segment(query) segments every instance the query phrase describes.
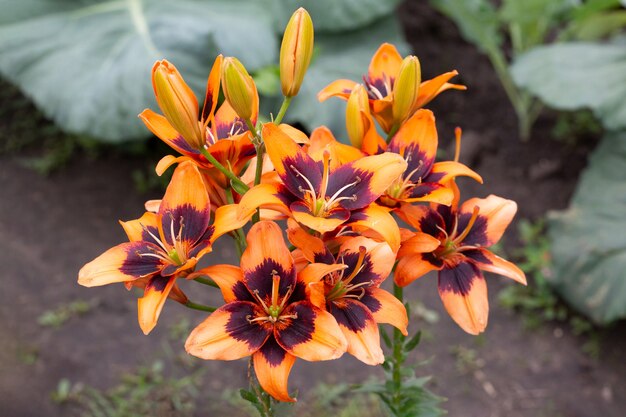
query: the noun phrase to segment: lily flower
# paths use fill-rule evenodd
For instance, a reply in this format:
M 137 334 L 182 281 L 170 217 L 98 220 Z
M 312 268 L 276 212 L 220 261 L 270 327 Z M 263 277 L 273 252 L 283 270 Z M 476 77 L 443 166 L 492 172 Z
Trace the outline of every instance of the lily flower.
M 393 109 L 395 100 L 399 93 L 394 87 L 400 75 L 400 71 L 403 66 L 403 60 L 395 46 L 384 42 L 373 56 L 369 65 L 368 74 L 362 78 L 368 93 L 370 107 L 374 116 L 387 134 L 404 120 L 396 120 Z M 411 100 L 413 104 L 410 111 L 396 111 L 396 117 L 408 117 L 418 109 L 423 107 L 442 92 L 450 89 L 465 90 L 466 86 L 448 83 L 451 78 L 459 73 L 456 71 L 452 71 L 440 75 L 430 80 L 414 83 L 417 91 L 417 97 Z M 357 83 L 350 80 L 341 79 L 333 82 L 318 93 L 318 99 L 323 102 L 331 97 L 337 97 L 348 100 L 352 91 Z M 411 73 L 415 73 L 414 77 L 417 81 L 419 71 L 412 69 Z M 409 67 L 408 63 L 415 64 L 411 61 L 405 63 L 404 67 Z M 405 100 L 405 92 L 402 92 L 402 100 Z M 407 108 L 403 103 L 402 108 Z
M 223 58 L 220 54 L 216 59 L 208 76 L 204 106 L 200 113 L 196 98 L 174 66 L 166 60 L 158 61 L 153 68 L 153 83 L 157 100 L 165 116 L 160 115 L 149 109 L 144 110 L 139 116 L 146 125 L 149 130 L 182 156 L 168 155 L 161 159 L 156 169 L 159 176 L 173 164 L 188 161 L 194 162 L 206 175 L 208 190 L 214 193 L 228 186 L 227 178 L 212 165 L 202 154 L 203 149 L 213 156 L 218 162 L 238 175 L 256 152 L 251 140 L 252 136 L 245 121 L 239 117 L 227 100 L 216 111 L 219 95 L 221 69 Z M 176 101 L 167 107 L 161 103 L 169 96 L 185 98 L 180 101 L 185 103 L 184 112 L 185 118 L 171 116 L 176 113 Z M 164 71 L 177 81 L 164 94 L 157 86 L 159 78 Z M 251 120 L 255 124 L 258 116 L 258 95 L 253 102 Z M 224 203 L 217 195 L 210 198 L 217 208 Z M 188 139 L 183 133 L 194 131 L 193 140 Z
M 399 260 L 395 273 L 395 282 L 401 286 L 406 286 L 430 271 L 438 271 L 438 284 L 439 294 L 447 311 L 451 317 L 462 329 L 471 334 L 479 334 L 486 329 L 488 318 L 488 308 L 487 287 L 482 271 L 491 272 L 505 276 L 526 285 L 525 273 L 512 263 L 485 249 L 498 242 L 517 211 L 517 204 L 513 201 L 492 195 L 484 199 L 474 198 L 468 200 L 458 209 L 458 189 L 454 188 L 456 192 L 452 207 L 433 203 L 431 207 L 406 205 L 399 213 L 400 217 L 421 233 L 416 234 L 406 231 L 402 245 L 398 253 Z
M 277 210 L 312 229 L 322 233 L 332 231 L 349 220 L 352 212 L 366 208 L 380 196 L 406 168 L 406 163 L 400 155 L 389 153 L 362 158 L 332 169 L 329 152 L 323 152 L 323 161 L 316 161 L 278 127 L 271 123 L 263 125 L 263 137 L 267 152 L 283 184 L 261 184 L 249 190 L 242 198 L 239 204 L 240 217 L 247 217 L 259 207 Z
M 264 390 L 279 401 L 296 401 L 288 394 L 288 376 L 297 357 L 310 361 L 331 360 L 339 357 L 346 351 L 347 343 L 334 317 L 329 313 L 311 303 L 306 294 L 306 283 L 297 275 L 294 261 L 284 241 L 281 229 L 272 221 L 261 221 L 253 225 L 247 236 L 248 245 L 241 258 L 241 268 L 227 265 L 212 266 L 197 272 L 210 276 L 220 287 L 226 304 L 218 309 L 191 332 L 185 344 L 187 352 L 202 359 L 233 360 L 252 355 L 256 375 Z
M 463 164 L 458 162 L 458 150 L 454 161 L 435 162 L 438 144 L 438 136 L 433 113 L 429 110 L 420 109 L 411 116 L 400 128 L 387 147 L 387 151 L 397 153 L 403 157 L 407 163 L 407 167 L 405 171 L 386 191 L 379 201 L 383 205 L 393 208 L 399 208 L 402 202 L 408 203 L 419 202 L 434 202 L 446 205 L 450 205 L 454 197 L 454 191 L 445 185 L 452 179 L 458 176 L 468 176 L 482 184 L 482 178 L 478 174 Z M 457 143 L 460 143 L 460 130 L 457 130 Z
M 307 288 L 312 294 L 311 299 L 328 310 L 335 318 L 348 342 L 347 352 L 368 365 L 376 365 L 384 362 L 384 355 L 380 345 L 378 323 L 389 323 L 401 330 L 403 334 L 407 334 L 408 317 L 404 305 L 390 293 L 380 288 L 380 284 L 391 274 L 395 261 L 395 254 L 386 242 L 378 242 L 362 236 L 348 238 L 338 249 L 336 256 L 332 254 L 321 239 L 313 236 L 291 221 L 288 231 L 289 240 L 311 264 L 301 272 L 304 281 L 311 281 Z M 328 271 L 320 282 L 316 272 L 322 269 Z M 312 279 L 308 280 L 308 275 L 312 275 Z
M 147 212 L 139 219 L 121 223 L 130 241 L 113 247 L 83 267 L 79 272 L 78 283 L 87 287 L 99 286 L 119 282 L 127 283 L 127 287 L 138 286 L 145 289 L 144 296 L 138 300 L 138 313 L 139 325 L 146 335 L 155 327 L 165 300 L 174 291 L 173 297 L 184 303 L 186 299 L 176 285 L 176 278 L 185 276 L 194 269 L 198 260 L 205 254 L 211 251 L 213 242 L 223 234 L 243 226 L 244 222 L 236 219 L 236 207 L 233 205 L 221 207 L 216 211 L 214 224 L 210 224 L 210 204 L 201 175 L 194 164 L 184 163 L 177 168 L 156 213 Z

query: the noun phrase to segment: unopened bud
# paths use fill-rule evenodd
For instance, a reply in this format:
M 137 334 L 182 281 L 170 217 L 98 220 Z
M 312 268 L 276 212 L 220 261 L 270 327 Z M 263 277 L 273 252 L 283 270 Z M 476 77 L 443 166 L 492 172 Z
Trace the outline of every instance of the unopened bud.
M 197 100 L 193 92 L 185 82 L 175 66 L 166 60 L 162 60 L 155 63 L 152 70 L 152 82 L 157 102 L 165 117 L 175 130 L 182 135 L 186 142 L 196 149 L 200 149 L 204 144 L 204 138 L 198 121 L 199 113 Z
M 297 95 L 302 83 L 307 69 L 310 63 L 313 52 L 314 38 L 314 32 L 312 20 L 307 11 L 303 8 L 299 8 L 292 15 L 286 27 L 282 41 L 280 52 L 280 75 L 282 91 L 284 96 L 289 97 Z
M 253 80 L 239 60 L 233 57 L 228 57 L 223 60 L 222 66 L 221 81 L 224 96 L 231 106 L 240 117 L 245 120 L 250 120 L 253 113 L 253 108 L 255 105 L 256 87 Z
M 403 61 L 393 87 L 393 99 L 392 108 L 393 118 L 396 123 L 400 123 L 410 116 L 413 110 L 418 97 L 420 82 L 421 84 L 421 69 L 419 61 L 416 56 L 407 56 Z
M 353 146 L 360 148 L 368 128 L 365 124 L 366 120 L 363 116 L 363 112 L 369 112 L 369 104 L 366 90 L 363 85 L 359 84 L 352 91 L 347 103 L 346 112 L 346 127 L 349 139 Z

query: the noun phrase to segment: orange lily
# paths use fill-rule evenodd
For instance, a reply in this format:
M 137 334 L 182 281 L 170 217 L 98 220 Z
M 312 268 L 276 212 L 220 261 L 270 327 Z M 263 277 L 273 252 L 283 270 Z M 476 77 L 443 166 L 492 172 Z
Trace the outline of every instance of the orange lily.
M 408 317 L 404 305 L 390 293 L 380 288 L 380 284 L 390 275 L 395 261 L 395 254 L 386 242 L 378 242 L 363 236 L 347 238 L 337 250 L 336 255 L 332 254 L 323 241 L 319 238 L 312 236 L 294 222 L 290 222 L 288 233 L 290 241 L 307 261 L 313 263 L 301 272 L 304 280 L 311 281 L 307 288 L 313 294 L 311 298 L 334 316 L 348 342 L 347 351 L 363 362 L 374 366 L 384 361 L 384 355 L 380 345 L 380 337 L 377 323 L 389 323 L 401 330 L 403 334 L 407 334 Z M 325 277 L 319 282 L 319 271 L 323 271 Z
M 396 120 L 393 115 L 394 91 L 394 85 L 399 76 L 403 61 L 402 57 L 393 45 L 384 42 L 373 56 L 369 66 L 368 74 L 362 77 L 368 92 L 370 107 L 374 116 L 386 133 L 390 132 L 404 120 Z M 449 89 L 465 90 L 466 86 L 448 83 L 451 78 L 458 74 L 456 70 L 439 75 L 431 80 L 422 81 L 419 85 L 412 109 L 406 116 L 407 117 L 420 108 L 426 105 L 440 93 Z M 357 82 L 341 79 L 333 82 L 318 93 L 318 100 L 323 101 L 331 97 L 339 97 L 347 101 Z
M 138 316 L 140 327 L 146 335 L 155 327 L 166 297 L 171 296 L 181 302 L 187 302 L 186 298 L 176 284 L 176 278 L 185 276 L 194 269 L 198 260 L 205 254 L 211 251 L 213 242 L 220 236 L 244 225 L 247 219 L 240 221 L 236 219 L 236 209 L 234 205 L 224 206 L 216 211 L 214 224 L 210 224 L 210 203 L 199 170 L 193 163 L 183 163 L 176 170 L 156 213 L 148 212 L 138 219 L 121 223 L 130 241 L 112 248 L 84 266 L 79 272 L 78 283 L 88 287 L 98 286 L 120 282 L 126 283 L 128 287 L 137 286 L 145 289 L 144 296 L 138 300 Z
M 332 231 L 349 220 L 352 212 L 364 209 L 377 199 L 406 168 L 406 163 L 399 154 L 388 153 L 362 158 L 332 169 L 330 159 L 330 152 L 323 152 L 323 161 L 316 161 L 279 128 L 270 122 L 263 126 L 263 137 L 267 152 L 283 184 L 261 184 L 248 191 L 242 198 L 239 205 L 240 217 L 247 217 L 259 207 L 275 209 L 312 229 L 322 233 Z
M 224 199 L 219 192 L 228 186 L 227 178 L 210 163 L 202 153 L 204 149 L 222 165 L 237 175 L 241 173 L 246 164 L 257 153 L 251 141 L 252 136 L 245 121 L 240 118 L 226 100 L 216 112 L 220 87 L 220 73 L 223 57 L 218 55 L 208 76 L 204 106 L 201 113 L 195 97 L 173 64 L 165 60 L 155 62 L 152 73 L 154 90 L 159 104 L 165 116 L 160 115 L 149 109 L 144 110 L 139 116 L 146 125 L 149 130 L 183 156 L 166 155 L 157 165 L 156 172 L 160 175 L 173 164 L 191 160 L 205 172 L 208 190 L 212 193 L 211 200 L 216 207 L 222 205 Z M 161 73 L 167 73 L 177 82 L 172 84 L 173 88 L 164 92 L 156 86 Z M 185 117 L 176 117 L 176 107 L 167 100 L 170 96 L 183 97 L 180 102 L 185 103 Z M 258 96 L 255 96 L 251 119 L 255 124 L 258 116 Z
M 482 271 L 492 272 L 508 277 L 526 286 L 525 274 L 518 267 L 485 249 L 498 242 L 516 213 L 517 206 L 514 201 L 491 195 L 483 199 L 473 198 L 465 202 L 458 208 L 458 189 L 454 187 L 456 192 L 452 207 L 433 203 L 431 207 L 405 205 L 398 213 L 400 217 L 421 233 L 406 232 L 398 256 L 399 261 L 395 273 L 395 282 L 401 286 L 406 286 L 430 271 L 437 270 L 439 294 L 449 315 L 462 329 L 471 334 L 478 334 L 484 331 L 487 325 L 489 309 L 486 284 Z
M 256 375 L 264 390 L 279 401 L 296 401 L 288 394 L 288 376 L 297 357 L 310 361 L 337 359 L 345 352 L 347 345 L 345 338 L 333 316 L 312 303 L 306 295 L 306 284 L 296 272 L 294 261 L 284 241 L 281 229 L 272 221 L 261 221 L 253 225 L 247 237 L 248 246 L 241 258 L 241 268 L 228 265 L 218 265 L 206 268 L 197 272 L 211 277 L 219 285 L 226 304 L 213 313 L 191 332 L 185 344 L 187 352 L 202 359 L 233 360 L 252 355 Z
M 430 110 L 420 109 L 411 116 L 400 128 L 387 147 L 387 151 L 400 154 L 407 161 L 407 169 L 386 191 L 379 201 L 382 204 L 392 208 L 398 208 L 402 202 L 410 203 L 424 201 L 450 205 L 454 197 L 454 191 L 445 185 L 452 179 L 458 176 L 468 176 L 481 183 L 482 179 L 477 173 L 457 161 L 459 155 L 455 156 L 455 161 L 435 162 L 438 144 L 438 136 L 435 123 L 435 117 Z M 460 143 L 460 130 L 457 130 L 457 143 Z

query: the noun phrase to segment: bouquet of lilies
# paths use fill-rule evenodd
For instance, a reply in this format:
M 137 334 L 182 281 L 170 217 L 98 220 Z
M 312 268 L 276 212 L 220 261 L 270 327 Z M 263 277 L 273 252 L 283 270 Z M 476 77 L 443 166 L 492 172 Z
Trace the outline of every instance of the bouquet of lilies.
M 462 175 L 483 182 L 478 174 L 459 162 L 461 131 L 456 129 L 456 154 L 453 160 L 436 162 L 438 138 L 434 114 L 423 107 L 445 90 L 466 88 L 449 82 L 456 70 L 422 82 L 420 64 L 415 55 L 402 58 L 394 46 L 384 43 L 374 55 L 362 83 L 338 79 L 319 92 L 320 102 L 334 96 L 347 101 L 345 145 L 323 126 L 308 134 L 281 122 L 292 100 L 298 93 L 313 53 L 313 24 L 306 10 L 296 10 L 285 30 L 280 53 L 280 78 L 284 100 L 278 114 L 265 124 L 259 121 L 259 96 L 253 78 L 236 58 L 217 56 L 210 72 L 202 107 L 173 64 L 165 60 L 154 63 L 151 82 L 162 114 L 146 109 L 139 116 L 146 126 L 178 154 L 164 156 L 155 169 L 159 176 L 175 164 L 174 174 L 161 200 L 146 202 L 146 211 L 139 219 L 121 222 L 129 241 L 110 249 L 80 269 L 78 282 L 87 287 L 118 283 L 145 291 L 138 301 L 138 324 L 146 335 L 155 327 L 167 298 L 208 314 L 186 339 L 185 348 L 189 354 L 208 360 L 234 360 L 250 356 L 259 386 L 255 392 L 278 401 L 295 401 L 288 389 L 288 377 L 297 357 L 309 361 L 333 360 L 347 353 L 369 365 L 382 365 L 390 372 L 388 390 L 401 389 L 406 373 L 401 371 L 407 345 L 409 318 L 401 289 L 431 271 L 438 271 L 438 292 L 450 317 L 466 332 L 477 335 L 487 327 L 488 310 L 487 287 L 482 271 L 494 272 L 525 284 L 524 272 L 487 249 L 499 240 L 518 209 L 515 202 L 496 196 L 470 199 L 461 204 L 455 178 Z M 178 284 L 190 280 L 220 290 L 225 303 L 218 308 L 192 303 Z M 225 234 L 231 237 L 240 255 L 240 265 L 202 265 L 202 259 Z M 393 353 L 386 358 L 381 347 L 381 323 L 396 327 L 393 340 L 383 334 Z M 380 287 L 392 275 L 394 293 Z M 393 405 L 397 398 L 387 392 L 392 414 L 399 415 Z

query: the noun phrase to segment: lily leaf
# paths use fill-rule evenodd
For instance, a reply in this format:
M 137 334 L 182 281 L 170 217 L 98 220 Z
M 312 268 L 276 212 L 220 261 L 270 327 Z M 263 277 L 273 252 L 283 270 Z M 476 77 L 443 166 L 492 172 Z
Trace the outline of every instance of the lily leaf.
M 589 107 L 608 130 L 626 129 L 626 54 L 626 38 L 622 37 L 609 44 L 589 43 L 563 43 L 538 47 L 519 57 L 512 66 L 512 75 L 516 83 L 536 95 L 548 105 L 557 109 L 572 110 Z
M 608 134 L 594 152 L 579 184 L 568 210 L 551 214 L 548 225 L 553 258 L 554 276 L 550 277 L 550 281 L 561 295 L 575 308 L 601 325 L 626 317 L 626 278 L 624 274 L 626 270 L 626 132 Z
M 155 59 L 167 58 L 176 65 L 192 88 L 201 96 L 212 61 L 217 54 L 236 55 L 251 70 L 273 63 L 277 56 L 277 46 L 270 15 L 260 4 L 248 1 L 210 0 L 113 0 L 104 2 L 93 0 L 19 0 L 2 0 L 0 24 L 0 73 L 22 89 L 44 113 L 67 131 L 88 134 L 109 141 L 117 141 L 150 136 L 136 115 L 146 107 L 156 108 L 150 82 L 150 71 Z
M 304 7 L 310 14 L 314 23 L 316 33 L 329 32 L 337 32 L 355 29 L 373 23 L 378 19 L 392 14 L 401 0 L 270 0 L 276 21 L 277 32 L 282 32 L 293 12 L 299 7 Z
M 356 31 L 346 32 L 340 35 L 322 34 L 316 36 L 316 47 L 318 51 L 305 77 L 300 92 L 294 99 L 287 113 L 287 122 L 300 122 L 310 130 L 324 124 L 334 132 L 345 131 L 345 102 L 337 98 L 333 98 L 321 103 L 317 100 L 317 93 L 331 82 L 337 79 L 347 79 L 358 81 L 366 74 L 372 56 L 381 44 L 385 42 L 393 43 L 397 47 L 401 54 L 406 54 L 409 48 L 402 39 L 401 29 L 394 16 L 390 16 L 374 25 Z M 266 113 L 272 112 L 276 114 L 281 102 L 277 100 L 272 101 L 267 99 L 262 104 Z

